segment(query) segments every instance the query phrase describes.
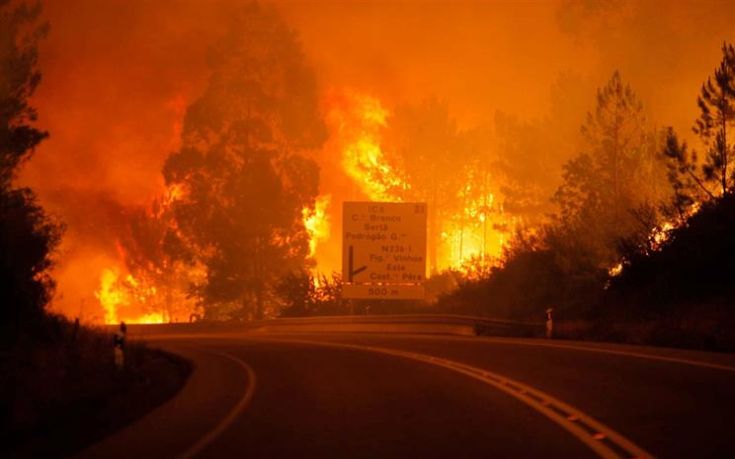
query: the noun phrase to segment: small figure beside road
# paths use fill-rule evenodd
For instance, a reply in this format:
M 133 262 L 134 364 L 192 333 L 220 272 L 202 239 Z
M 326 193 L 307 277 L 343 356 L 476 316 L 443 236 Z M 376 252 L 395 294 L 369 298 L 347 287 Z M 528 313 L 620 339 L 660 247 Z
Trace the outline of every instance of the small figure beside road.
M 553 311 L 553 308 L 547 308 L 546 311 L 546 338 L 551 339 L 553 335 L 553 319 L 552 315 Z
M 125 322 L 121 322 L 120 325 L 119 330 L 115 333 L 113 338 L 114 356 L 115 365 L 117 369 L 122 369 L 124 365 L 124 350 L 126 343 L 127 331 L 127 327 Z

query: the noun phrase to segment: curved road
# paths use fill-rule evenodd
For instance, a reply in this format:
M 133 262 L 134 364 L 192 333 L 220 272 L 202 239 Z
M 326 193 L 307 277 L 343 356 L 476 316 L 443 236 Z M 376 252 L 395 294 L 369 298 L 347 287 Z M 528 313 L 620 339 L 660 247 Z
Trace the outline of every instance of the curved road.
M 195 371 L 181 393 L 145 418 L 83 452 L 81 457 L 268 457 L 437 457 L 735 457 L 731 423 L 735 406 L 735 355 L 625 346 L 537 340 L 416 335 L 337 333 L 310 334 L 240 333 L 163 334 L 151 338 L 159 345 L 193 360 Z

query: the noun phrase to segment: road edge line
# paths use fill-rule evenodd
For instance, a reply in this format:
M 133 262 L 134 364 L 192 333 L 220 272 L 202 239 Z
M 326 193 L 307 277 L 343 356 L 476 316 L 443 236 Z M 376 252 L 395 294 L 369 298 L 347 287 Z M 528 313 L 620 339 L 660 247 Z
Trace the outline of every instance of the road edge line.
M 198 440 L 194 445 L 178 456 L 178 459 L 190 459 L 197 455 L 225 431 L 226 431 L 235 420 L 247 407 L 254 396 L 257 380 L 254 370 L 244 361 L 225 352 L 208 352 L 223 357 L 224 357 L 238 364 L 240 368 L 244 369 L 247 376 L 248 383 L 245 392 L 238 402 L 217 425 Z
M 592 346 L 546 342 L 541 341 L 535 342 L 523 339 L 500 339 L 493 337 L 487 337 L 474 342 L 483 342 L 512 345 L 518 345 L 546 347 L 552 348 L 567 349 L 589 352 L 624 356 L 643 359 L 662 361 L 672 363 L 676 363 L 713 369 L 731 372 L 735 372 L 735 366 L 726 365 L 690 359 L 664 356 L 640 352 L 600 348 Z

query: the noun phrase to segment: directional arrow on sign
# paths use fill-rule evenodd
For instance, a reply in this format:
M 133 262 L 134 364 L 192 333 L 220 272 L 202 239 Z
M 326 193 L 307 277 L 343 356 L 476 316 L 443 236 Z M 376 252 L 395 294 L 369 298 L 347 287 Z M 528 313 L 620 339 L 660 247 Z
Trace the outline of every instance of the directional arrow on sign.
M 354 276 L 366 270 L 367 266 L 365 265 L 354 270 L 354 247 L 349 245 L 348 252 L 348 282 L 352 282 Z

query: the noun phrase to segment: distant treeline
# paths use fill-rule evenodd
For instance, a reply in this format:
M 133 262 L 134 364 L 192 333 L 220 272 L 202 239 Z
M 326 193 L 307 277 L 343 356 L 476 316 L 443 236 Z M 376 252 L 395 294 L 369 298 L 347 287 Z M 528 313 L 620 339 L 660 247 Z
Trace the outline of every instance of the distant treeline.
M 461 281 L 459 289 L 440 298 L 439 308 L 446 311 L 520 318 L 542 318 L 545 308 L 553 307 L 558 320 L 579 321 L 569 335 L 605 339 L 620 339 L 661 344 L 735 349 L 735 305 L 733 301 L 735 290 L 735 177 L 733 136 L 735 132 L 735 48 L 724 43 L 722 60 L 702 87 L 698 101 L 700 115 L 693 128 L 705 150 L 699 154 L 680 141 L 673 129 L 647 131 L 642 116 L 642 105 L 616 72 L 608 84 L 598 91 L 597 104 L 582 128 L 588 148 L 563 166 L 563 184 L 552 197 L 557 209 L 548 224 L 519 231 L 505 253 L 503 263 L 478 279 Z

